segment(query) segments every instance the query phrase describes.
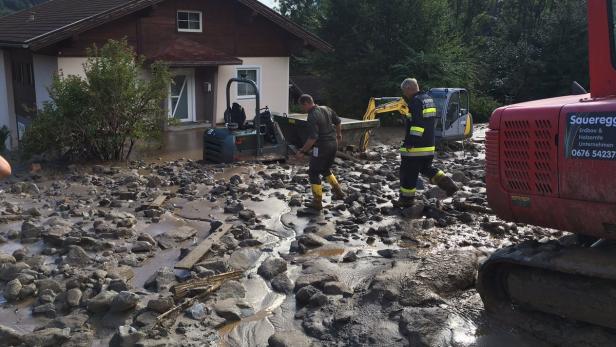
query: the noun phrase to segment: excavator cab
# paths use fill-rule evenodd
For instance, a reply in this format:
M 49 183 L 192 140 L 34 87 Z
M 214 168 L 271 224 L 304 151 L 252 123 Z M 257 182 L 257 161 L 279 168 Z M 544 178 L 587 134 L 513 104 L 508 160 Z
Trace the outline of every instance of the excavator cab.
M 428 93 L 433 99 L 437 107 L 437 116 L 435 133 L 437 142 L 442 142 L 461 141 L 472 137 L 473 133 L 473 120 L 470 110 L 470 96 L 467 90 L 462 88 L 432 88 Z M 409 113 L 408 104 L 400 97 L 383 97 L 381 98 L 371 98 L 366 111 L 363 117 L 364 121 L 374 120 L 381 114 L 391 113 L 398 114 L 404 117 Z M 366 151 L 371 133 L 371 130 L 366 131 L 360 144 L 360 151 Z
M 460 88 L 432 88 L 429 93 L 437 106 L 438 116 L 435 134 L 438 140 L 443 141 L 460 141 L 471 137 L 473 129 L 473 119 L 470 113 L 470 96 L 467 90 Z

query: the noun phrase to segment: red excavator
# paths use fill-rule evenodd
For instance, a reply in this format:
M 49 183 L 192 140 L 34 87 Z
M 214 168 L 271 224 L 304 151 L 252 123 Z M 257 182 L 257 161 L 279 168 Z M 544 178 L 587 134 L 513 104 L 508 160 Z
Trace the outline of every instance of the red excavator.
M 616 248 L 611 240 L 616 239 L 616 0 L 588 0 L 590 94 L 578 86 L 580 94 L 507 106 L 497 109 L 492 115 L 486 137 L 486 176 L 488 200 L 495 213 L 505 220 L 568 231 L 581 236 L 577 242 L 541 244 L 537 242 L 529 242 L 499 250 L 486 260 L 480 268 L 477 287 L 488 313 L 500 317 L 516 317 L 532 325 L 525 317 L 532 315 L 555 320 L 569 324 L 616 329 Z

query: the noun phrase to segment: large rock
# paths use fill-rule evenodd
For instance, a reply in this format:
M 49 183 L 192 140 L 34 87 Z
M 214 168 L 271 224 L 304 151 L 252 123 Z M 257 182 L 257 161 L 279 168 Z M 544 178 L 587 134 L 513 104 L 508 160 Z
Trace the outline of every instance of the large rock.
M 136 306 L 139 301 L 139 296 L 133 292 L 123 291 L 116 295 L 111 303 L 110 308 L 110 312 L 122 312 L 127 311 L 132 309 Z
M 47 328 L 45 329 L 39 330 L 25 336 L 24 337 L 27 346 L 48 347 L 54 347 L 61 346 L 70 339 L 70 329 L 68 328 L 63 329 L 55 328 Z
M 296 302 L 302 305 L 305 305 L 309 303 L 311 298 L 315 295 L 321 293 L 318 289 L 311 285 L 310 285 L 303 287 L 297 291 L 296 296 Z
M 294 284 L 293 283 L 284 272 L 275 277 L 271 280 L 271 284 L 274 291 L 284 294 L 291 294 L 293 291 Z
M 79 347 L 92 346 L 94 341 L 94 333 L 88 331 L 86 332 L 82 332 L 72 333 L 71 336 L 70 340 L 62 345 L 62 347 Z
M 254 211 L 250 210 L 243 210 L 239 212 L 239 218 L 245 221 L 249 221 L 256 218 L 256 215 Z
M 194 303 L 188 310 L 189 315 L 190 313 L 190 317 L 196 320 L 201 320 L 205 319 L 208 315 L 208 311 L 206 307 L 203 303 Z
M 150 311 L 145 311 L 138 315 L 135 319 L 134 324 L 139 327 L 145 327 L 146 329 L 150 329 L 156 325 L 158 315 L 154 312 Z
M 87 310 L 93 313 L 101 313 L 105 312 L 109 309 L 111 305 L 118 293 L 113 291 L 104 291 L 87 301 Z
M 61 328 L 59 329 L 69 328 L 72 330 L 80 329 L 84 327 L 89 318 L 87 311 L 81 310 L 74 313 L 72 313 L 66 316 L 62 316 L 57 318 L 53 321 L 49 323 L 46 327 L 53 328 Z
M 229 259 L 229 263 L 232 268 L 236 270 L 244 271 L 252 268 L 256 262 L 260 257 L 262 252 L 260 250 L 253 248 L 244 248 L 238 250 L 233 253 Z
M 141 340 L 146 336 L 144 333 L 138 331 L 134 328 L 128 325 L 124 325 L 119 327 L 116 333 L 111 340 L 109 344 L 110 347 L 133 347 Z
M 313 233 L 312 233 L 302 235 L 298 238 L 298 242 L 302 245 L 308 248 L 315 248 L 320 247 L 328 243 L 325 239 Z
M 147 280 L 144 285 L 144 288 L 150 290 L 157 292 L 160 292 L 164 290 L 168 290 L 176 281 L 175 273 L 170 267 L 165 267 L 160 269 Z
M 39 238 L 43 232 L 44 231 L 44 227 L 35 224 L 34 222 L 30 221 L 25 221 L 22 223 L 21 230 L 21 238 L 24 239 L 32 239 Z
M 151 299 L 147 304 L 147 308 L 157 313 L 162 313 L 166 312 L 172 308 L 175 304 L 173 298 L 170 296 L 162 296 L 160 297 L 155 299 Z
M 268 339 L 268 343 L 269 347 L 311 347 L 312 345 L 310 339 L 301 333 L 297 331 L 285 331 L 283 332 L 278 332 L 273 335 Z
M 237 305 L 237 301 L 233 299 L 226 299 L 216 303 L 214 306 L 214 309 L 217 314 L 228 321 L 237 321 L 241 320 L 241 310 Z
M 334 281 L 336 282 L 329 282 L 324 284 L 324 288 L 323 291 L 325 294 L 332 295 L 342 295 L 346 297 L 351 297 L 353 294 L 353 290 L 344 284 L 340 282 Z
M 0 265 L 2 264 L 9 263 L 13 264 L 16 263 L 16 260 L 14 256 L 1 252 L 0 253 Z
M 310 274 L 303 274 L 296 280 L 295 285 L 295 290 L 296 292 L 302 288 L 306 286 L 311 285 L 317 288 L 322 289 L 324 288 L 324 284 L 328 282 L 333 282 L 338 281 L 337 275 L 332 274 L 322 273 L 312 273 Z
M 22 270 L 29 269 L 30 267 L 29 265 L 23 262 L 16 263 L 6 263 L 0 265 L 0 280 L 5 281 L 10 281 L 16 278 Z
M 63 291 L 62 287 L 59 282 L 53 279 L 49 278 L 45 279 L 42 279 L 35 282 L 38 290 L 39 292 L 43 292 L 47 290 L 50 290 L 57 295 L 58 294 L 59 294 Z
M 140 253 L 153 251 L 155 248 L 154 244 L 151 243 L 147 241 L 137 241 L 132 245 L 131 250 L 134 253 Z
M 56 316 L 56 308 L 54 304 L 52 303 L 44 303 L 46 304 L 39 305 L 34 307 L 32 313 L 33 311 L 33 315 L 40 315 L 45 316 L 49 318 L 55 318 Z
M 9 301 L 15 301 L 19 299 L 19 295 L 21 290 L 22 290 L 22 286 L 21 282 L 17 279 L 15 279 L 9 282 L 8 282 L 4 290 L 4 297 Z
M 91 263 L 91 260 L 86 251 L 82 247 L 75 245 L 69 245 L 67 253 L 64 260 L 65 263 L 74 266 L 78 266 L 82 267 L 87 265 Z
M 8 346 L 18 346 L 23 344 L 24 342 L 23 338 L 18 332 L 11 328 L 7 327 L 3 325 L 0 325 L 0 340 Z
M 246 290 L 244 286 L 240 282 L 236 281 L 226 281 L 220 288 L 216 293 L 217 298 L 221 300 L 226 299 L 241 299 L 245 298 L 246 294 Z
M 269 258 L 264 261 L 258 269 L 258 274 L 262 276 L 265 280 L 270 280 L 279 274 L 284 273 L 287 269 L 287 262 L 280 258 Z

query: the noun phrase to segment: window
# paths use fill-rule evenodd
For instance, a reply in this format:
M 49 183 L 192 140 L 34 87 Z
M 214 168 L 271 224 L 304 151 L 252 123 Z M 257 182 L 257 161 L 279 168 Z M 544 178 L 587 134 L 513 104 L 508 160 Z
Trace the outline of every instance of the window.
M 34 85 L 34 81 L 33 64 L 31 63 L 15 63 L 13 66 L 13 80 L 17 83 L 21 85 Z
M 243 78 L 248 79 L 254 81 L 260 89 L 260 67 L 243 67 L 237 69 L 237 78 Z M 255 98 L 256 94 L 253 87 L 251 85 L 244 83 L 237 83 L 237 92 L 238 98 L 242 99 Z
M 183 32 L 202 32 L 202 12 L 198 11 L 177 11 L 177 27 L 178 31 Z

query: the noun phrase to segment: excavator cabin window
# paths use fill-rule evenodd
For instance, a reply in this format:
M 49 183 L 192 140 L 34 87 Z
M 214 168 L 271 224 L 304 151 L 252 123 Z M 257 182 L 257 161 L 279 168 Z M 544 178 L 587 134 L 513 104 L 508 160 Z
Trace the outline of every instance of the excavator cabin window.
M 458 117 L 459 119 L 460 113 L 460 94 L 459 92 L 455 92 L 451 97 L 448 104 L 446 122 L 445 127 L 447 130 Z

